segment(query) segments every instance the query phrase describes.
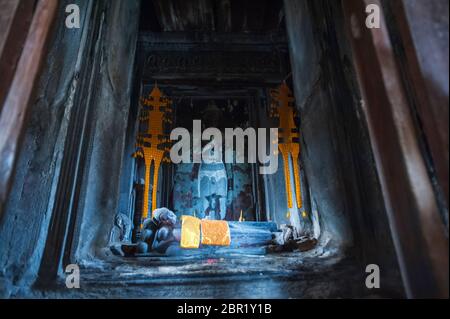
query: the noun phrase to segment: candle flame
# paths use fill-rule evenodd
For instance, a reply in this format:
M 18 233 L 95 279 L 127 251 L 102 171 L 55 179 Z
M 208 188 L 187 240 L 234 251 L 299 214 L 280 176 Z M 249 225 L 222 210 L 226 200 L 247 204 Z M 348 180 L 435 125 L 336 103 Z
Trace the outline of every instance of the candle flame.
M 241 222 L 245 221 L 245 218 L 243 218 L 243 212 L 241 209 L 240 213 L 239 222 Z

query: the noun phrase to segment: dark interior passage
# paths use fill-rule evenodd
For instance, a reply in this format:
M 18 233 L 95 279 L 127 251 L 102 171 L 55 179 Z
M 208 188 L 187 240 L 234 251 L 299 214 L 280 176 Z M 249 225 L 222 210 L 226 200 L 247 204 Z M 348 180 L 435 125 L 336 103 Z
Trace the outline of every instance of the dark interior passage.
M 379 64 L 380 49 L 370 41 L 373 30 L 365 28 L 361 1 L 229 0 L 157 0 L 147 1 L 61 1 L 60 9 L 73 2 L 78 4 L 82 18 L 80 29 L 53 28 L 45 55 L 6 199 L 2 203 L 0 219 L 0 293 L 6 297 L 77 297 L 338 298 L 448 296 L 448 253 L 448 179 L 442 178 L 442 154 L 427 130 L 429 114 L 419 111 L 424 102 L 412 88 L 419 77 L 408 55 L 407 42 L 420 39 L 405 37 L 405 21 L 413 21 L 418 8 L 407 3 L 398 7 L 383 3 L 384 40 L 389 42 L 395 73 Z M 175 163 L 161 160 L 161 166 L 148 165 L 145 151 L 156 141 L 166 140 L 174 128 L 184 128 L 190 136 L 194 134 L 194 121 L 201 121 L 201 131 L 212 127 L 225 136 L 226 129 L 281 129 L 280 146 L 285 136 L 294 136 L 292 143 L 299 147 L 299 157 L 283 158 L 282 148 L 276 150 L 278 169 L 272 174 L 260 174 L 260 161 L 237 163 L 238 151 L 231 147 L 232 163 L 226 162 L 225 153 L 213 163 Z M 202 245 L 197 249 L 181 249 L 182 216 L 226 222 L 232 242 L 227 246 Z M 171 210 L 177 219 L 170 229 L 175 242 L 163 248 L 142 247 L 154 207 Z M 293 127 L 288 135 L 283 129 L 282 114 L 272 115 L 282 86 L 290 89 Z M 65 290 L 65 269 L 70 263 L 81 266 L 81 289 Z M 366 286 L 366 265 L 377 264 L 381 270 L 381 289 L 371 289 Z M 151 136 L 152 113 L 170 107 L 170 117 L 160 119 L 162 133 Z M 143 105 L 156 87 L 170 103 L 165 106 Z M 392 88 L 383 81 L 384 71 L 401 84 Z M 64 10 L 57 10 L 54 25 L 62 25 L 66 18 Z M 421 190 L 410 184 L 412 167 Z M 245 150 L 257 143 L 245 138 Z M 155 231 L 167 225 L 157 219 Z M 426 12 L 436 15 L 439 10 L 433 7 Z M 446 250 L 447 254 L 435 259 L 436 253 Z M 363 40 L 372 45 L 363 51 Z M 204 140 L 199 149 L 205 150 L 208 143 Z M 398 122 L 409 124 L 401 131 Z M 435 129 L 440 133 L 445 123 Z

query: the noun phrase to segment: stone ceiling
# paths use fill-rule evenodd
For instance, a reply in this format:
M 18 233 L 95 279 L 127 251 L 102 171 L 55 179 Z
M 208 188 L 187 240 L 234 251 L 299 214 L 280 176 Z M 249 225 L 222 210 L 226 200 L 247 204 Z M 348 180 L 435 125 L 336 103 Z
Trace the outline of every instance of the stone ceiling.
M 278 31 L 282 29 L 284 16 L 281 0 L 153 0 L 149 1 L 143 1 L 141 12 L 141 30 L 159 32 L 164 31 L 168 32 L 179 31 L 233 32 L 263 32 Z

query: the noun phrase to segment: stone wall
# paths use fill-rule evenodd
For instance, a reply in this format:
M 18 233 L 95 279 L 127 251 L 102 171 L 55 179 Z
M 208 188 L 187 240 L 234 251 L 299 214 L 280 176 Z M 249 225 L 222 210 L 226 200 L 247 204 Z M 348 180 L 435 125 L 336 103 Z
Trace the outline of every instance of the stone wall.
M 346 36 L 340 1 L 305 1 L 285 0 L 285 8 L 295 95 L 297 106 L 300 112 L 302 140 L 302 160 L 314 203 L 317 208 L 321 225 L 321 240 L 322 244 L 344 251 L 353 251 L 360 259 L 363 265 L 374 263 L 387 270 L 384 275 L 393 277 L 399 282 L 398 268 L 382 196 L 377 176 L 366 125 L 361 108 L 363 103 L 361 99 L 355 74 L 353 69 L 351 53 Z
M 80 218 L 93 219 L 83 228 L 84 245 L 78 249 L 81 257 L 95 250 L 93 241 L 103 244 L 113 220 L 117 198 L 121 159 L 129 99 L 139 11 L 139 1 L 95 1 L 67 0 L 60 3 L 47 58 L 36 91 L 29 122 L 25 135 L 11 193 L 0 222 L 0 296 L 7 297 L 29 288 L 39 274 L 43 277 L 54 277 L 59 270 L 63 259 L 67 261 L 73 260 L 72 254 L 78 243 L 71 240 L 78 234 L 78 225 L 84 224 Z M 79 4 L 82 28 L 76 29 L 66 29 L 64 22 L 66 18 L 65 7 L 70 3 Z
M 95 123 L 92 131 L 89 152 L 89 162 L 83 182 L 82 207 L 82 220 L 79 226 L 79 241 L 76 252 L 76 259 L 92 257 L 101 253 L 101 249 L 107 246 L 110 232 L 114 221 L 114 217 L 118 212 L 119 184 L 122 166 L 122 156 L 132 156 L 124 153 L 125 142 L 130 104 L 136 44 L 138 31 L 139 1 L 119 1 L 110 2 L 105 12 L 104 29 L 104 34 L 101 40 L 101 65 L 96 86 L 96 94 L 92 103 L 96 105 L 91 119 Z

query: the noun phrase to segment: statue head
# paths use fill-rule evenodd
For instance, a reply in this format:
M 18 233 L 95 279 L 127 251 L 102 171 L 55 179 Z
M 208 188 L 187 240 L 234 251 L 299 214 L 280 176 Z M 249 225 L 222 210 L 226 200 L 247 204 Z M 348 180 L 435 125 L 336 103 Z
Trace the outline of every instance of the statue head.
M 210 100 L 212 101 L 209 101 L 207 107 L 204 109 L 202 119 L 206 127 L 218 127 L 221 120 L 223 116 L 223 112 L 222 111 L 216 104 L 214 100 Z
M 120 215 L 118 213 L 115 217 L 115 225 L 120 228 L 124 227 L 123 226 L 123 221 Z
M 170 210 L 164 207 L 163 208 L 159 208 L 154 210 L 153 213 L 153 218 L 157 220 L 160 223 L 164 225 L 172 226 L 172 227 L 176 224 L 177 220 L 177 216 Z
M 130 223 L 129 220 L 128 216 L 123 213 L 119 213 L 115 215 L 114 221 L 115 225 L 121 229 L 125 227 Z
M 114 220 L 114 224 L 119 230 L 119 238 L 118 238 L 120 241 L 125 240 L 131 230 L 131 222 L 129 218 L 126 214 L 122 213 L 118 213 L 117 215 L 116 213 Z

